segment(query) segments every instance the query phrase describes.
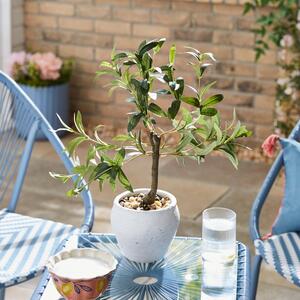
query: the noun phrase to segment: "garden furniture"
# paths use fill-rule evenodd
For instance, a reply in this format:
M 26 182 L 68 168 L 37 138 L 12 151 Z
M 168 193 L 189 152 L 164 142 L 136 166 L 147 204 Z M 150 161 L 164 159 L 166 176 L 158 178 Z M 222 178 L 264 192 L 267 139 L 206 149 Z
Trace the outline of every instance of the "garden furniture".
M 279 154 L 269 171 L 259 192 L 254 202 L 251 213 L 250 220 L 250 234 L 256 249 L 256 254 L 254 258 L 253 265 L 251 283 L 251 299 L 255 299 L 256 295 L 261 264 L 262 259 L 273 268 L 279 274 L 292 283 L 300 287 L 300 239 L 298 230 L 288 230 L 282 227 L 288 225 L 294 227 L 299 227 L 299 223 L 295 224 L 294 214 L 299 214 L 299 210 L 290 210 L 286 210 L 288 198 L 285 195 L 285 199 L 282 203 L 279 213 L 279 217 L 284 211 L 289 211 L 289 214 L 286 214 L 283 222 L 279 223 L 279 218 L 278 216 L 275 223 L 279 232 L 263 237 L 260 232 L 259 225 L 260 216 L 262 208 L 273 185 L 280 172 L 281 168 L 285 168 L 286 175 L 290 174 L 290 178 L 285 175 L 286 187 L 285 194 L 293 192 L 298 190 L 295 183 L 293 187 L 289 185 L 291 179 L 297 180 L 297 174 L 294 169 L 293 175 L 289 172 L 285 158 L 285 154 L 283 149 Z M 300 123 L 299 121 L 292 131 L 288 139 L 284 143 L 292 143 L 295 147 L 299 147 L 295 141 L 299 141 L 300 133 Z M 289 163 L 296 169 L 298 165 L 296 161 L 290 160 Z M 299 219 L 296 215 L 296 221 Z
M 200 299 L 201 295 L 201 239 L 192 237 L 176 237 L 173 241 L 165 259 L 152 263 L 137 263 L 129 260 L 122 256 L 115 236 L 108 234 L 92 233 L 88 234 L 84 234 L 74 235 L 67 243 L 66 248 L 87 247 L 95 248 L 109 252 L 115 256 L 119 262 L 119 264 L 106 291 L 99 299 L 127 300 L 134 299 L 157 299 L 161 300 L 186 299 Z M 236 299 L 249 299 L 248 289 L 250 264 L 249 266 L 249 254 L 248 249 L 241 243 L 237 242 L 238 252 L 236 263 Z M 43 277 L 33 295 L 31 299 L 34 300 L 62 299 L 56 290 L 47 270 L 45 271 Z
M 83 200 L 85 211 L 84 221 L 80 229 L 69 225 L 19 214 L 15 212 L 30 159 L 37 132 L 42 131 L 70 173 L 73 168 L 73 163 L 65 151 L 63 145 L 48 122 L 29 98 L 16 83 L 0 71 L 0 202 L 8 201 L 8 207 L 0 211 L 0 299 L 4 299 L 5 293 L 5 288 L 21 283 L 34 277 L 42 272 L 48 259 L 55 251 L 62 241 L 75 232 L 88 232 L 92 229 L 94 214 L 94 208 L 90 193 L 87 189 L 81 193 Z

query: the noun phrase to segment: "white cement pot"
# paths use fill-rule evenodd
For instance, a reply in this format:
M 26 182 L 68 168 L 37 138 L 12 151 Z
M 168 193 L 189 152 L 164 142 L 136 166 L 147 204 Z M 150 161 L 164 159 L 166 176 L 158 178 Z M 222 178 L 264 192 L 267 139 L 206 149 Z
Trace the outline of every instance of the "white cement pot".
M 167 196 L 171 201 L 170 205 L 166 208 L 156 210 L 144 211 L 140 211 L 126 208 L 121 206 L 119 202 L 122 198 L 131 194 L 129 191 L 125 192 L 117 196 L 114 200 L 111 216 L 111 223 L 113 231 L 116 235 L 117 240 L 122 253 L 124 256 L 133 261 L 146 263 L 149 262 L 153 262 L 162 259 L 165 255 L 176 233 L 180 221 L 180 217 L 176 199 L 172 194 L 158 189 L 157 193 L 161 196 Z M 150 189 L 135 189 L 133 193 L 147 193 Z

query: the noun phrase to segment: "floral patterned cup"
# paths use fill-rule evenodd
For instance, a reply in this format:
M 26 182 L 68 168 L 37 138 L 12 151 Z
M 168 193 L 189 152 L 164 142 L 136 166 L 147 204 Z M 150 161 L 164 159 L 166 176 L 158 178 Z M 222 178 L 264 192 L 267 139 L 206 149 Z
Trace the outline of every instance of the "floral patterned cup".
M 101 295 L 102 295 L 108 286 L 112 276 L 113 271 L 116 269 L 117 263 L 116 259 L 110 254 L 99 250 L 88 248 L 80 248 L 78 249 L 73 249 L 69 251 L 63 251 L 50 258 L 47 266 L 51 275 L 56 288 L 63 297 L 68 300 L 91 300 L 96 299 Z

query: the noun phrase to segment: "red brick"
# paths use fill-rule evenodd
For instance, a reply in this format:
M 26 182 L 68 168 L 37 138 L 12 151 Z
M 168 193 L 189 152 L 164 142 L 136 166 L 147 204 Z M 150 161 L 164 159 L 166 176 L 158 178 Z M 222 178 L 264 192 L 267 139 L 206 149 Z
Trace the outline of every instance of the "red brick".
M 113 10 L 113 18 L 116 20 L 131 22 L 146 23 L 150 21 L 150 10 L 144 9 L 140 9 L 136 8 L 134 9 L 130 8 L 114 7 Z
M 131 32 L 131 28 L 130 23 L 121 22 L 115 21 L 104 21 L 101 20 L 97 21 L 96 20 L 95 27 L 96 32 L 112 34 L 129 35 Z
M 64 57 L 72 57 L 86 59 L 93 59 L 94 54 L 93 53 L 93 48 L 89 47 L 78 46 L 70 45 L 59 45 L 59 54 Z
M 82 31 L 92 31 L 94 27 L 93 24 L 92 20 L 86 19 L 76 18 L 74 17 L 70 18 L 66 17 L 63 17 L 59 18 L 59 24 L 60 28 L 65 29 L 75 30 Z
M 111 17 L 111 7 L 107 6 L 99 6 L 83 4 L 81 5 L 77 5 L 76 8 L 76 15 L 83 17 L 88 17 L 100 19 L 110 19 Z
M 70 16 L 74 15 L 74 7 L 72 4 L 68 4 L 52 2 L 41 2 L 40 5 L 40 11 L 45 14 L 59 15 Z

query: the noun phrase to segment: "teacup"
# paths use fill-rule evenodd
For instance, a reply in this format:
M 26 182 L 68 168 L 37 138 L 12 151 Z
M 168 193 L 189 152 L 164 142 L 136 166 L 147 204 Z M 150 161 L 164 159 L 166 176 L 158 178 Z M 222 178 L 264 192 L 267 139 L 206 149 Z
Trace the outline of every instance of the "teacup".
M 63 251 L 50 258 L 47 266 L 50 274 L 51 274 L 54 284 L 59 293 L 67 300 L 92 300 L 97 298 L 104 293 L 110 282 L 112 273 L 116 268 L 117 264 L 117 260 L 109 253 L 95 249 L 89 248 L 80 248 L 76 249 L 73 249 L 69 251 Z

